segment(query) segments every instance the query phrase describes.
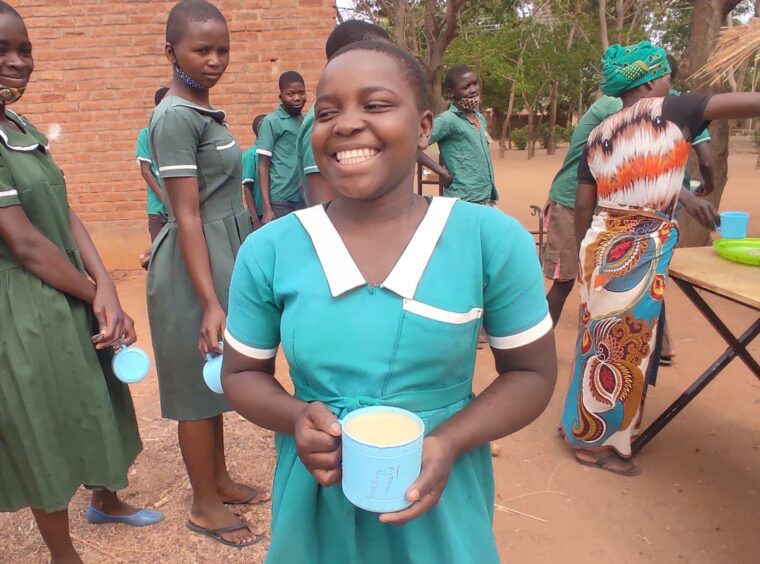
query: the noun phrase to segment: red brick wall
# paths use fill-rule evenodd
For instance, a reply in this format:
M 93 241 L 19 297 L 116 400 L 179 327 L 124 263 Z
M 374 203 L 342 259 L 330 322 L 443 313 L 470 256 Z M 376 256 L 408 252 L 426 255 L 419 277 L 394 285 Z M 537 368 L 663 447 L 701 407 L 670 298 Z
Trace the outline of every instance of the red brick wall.
M 8 0 L 24 17 L 33 46 L 36 69 L 24 98 L 13 106 L 14 110 L 27 116 L 43 133 L 60 125 L 60 136 L 50 141 L 51 151 L 67 178 L 70 203 L 85 221 L 143 219 L 145 215 L 145 188 L 133 156 L 137 132 L 147 125 L 155 90 L 169 82 L 172 70 L 164 55 L 165 21 L 174 2 L 143 0 Z M 277 105 L 277 79 L 283 70 L 297 70 L 303 74 L 311 93 L 324 63 L 324 43 L 335 23 L 334 0 L 219 0 L 215 4 L 225 13 L 231 33 L 231 61 L 226 74 L 211 94 L 212 105 L 225 110 L 231 128 L 244 150 L 253 142 L 250 124 L 254 115 L 272 111 Z

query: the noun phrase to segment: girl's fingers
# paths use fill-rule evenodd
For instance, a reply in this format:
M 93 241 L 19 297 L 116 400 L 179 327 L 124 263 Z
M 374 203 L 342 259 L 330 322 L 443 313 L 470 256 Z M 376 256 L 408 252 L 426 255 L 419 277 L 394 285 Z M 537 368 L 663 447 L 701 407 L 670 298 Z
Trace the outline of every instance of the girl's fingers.
M 333 470 L 324 470 L 318 469 L 311 472 L 320 485 L 324 487 L 329 487 L 334 485 L 341 481 L 342 475 L 340 468 Z
M 342 430 L 339 421 L 329 408 L 324 403 L 318 402 L 314 402 L 309 405 L 306 413 L 312 427 L 335 437 L 340 437 Z
M 303 452 L 314 453 L 328 453 L 333 452 L 340 448 L 340 439 L 319 430 L 306 428 L 296 434 L 296 444 L 298 449 Z
M 402 525 L 411 520 L 421 516 L 434 507 L 438 502 L 442 493 L 442 489 L 435 488 L 422 497 L 406 509 L 392 513 L 381 514 L 379 518 L 382 523 L 393 525 Z
M 312 471 L 317 470 L 322 470 L 327 471 L 340 469 L 341 465 L 342 452 L 339 450 L 334 450 L 336 451 L 321 453 L 309 453 L 303 461 L 305 466 Z

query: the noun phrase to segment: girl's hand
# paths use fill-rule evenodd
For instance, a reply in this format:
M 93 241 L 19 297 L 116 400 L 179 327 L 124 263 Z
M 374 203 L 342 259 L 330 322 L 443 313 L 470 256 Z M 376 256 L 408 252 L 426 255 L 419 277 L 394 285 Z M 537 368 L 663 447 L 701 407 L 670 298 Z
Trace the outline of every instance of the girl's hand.
M 341 427 L 337 419 L 326 405 L 320 402 L 314 402 L 307 405 L 296 420 L 294 432 L 297 452 L 303 464 L 320 484 L 325 487 L 329 487 L 341 481 L 341 461 L 342 457 L 341 442 Z
M 275 215 L 271 207 L 269 208 L 265 208 L 261 221 L 262 224 L 266 224 L 276 219 Z
M 222 339 L 226 324 L 226 316 L 221 306 L 217 303 L 204 310 L 201 326 L 198 346 L 201 356 L 205 357 L 205 354 L 212 353 L 222 354 L 222 349 L 219 343 Z
M 147 271 L 148 269 L 152 253 L 152 249 L 149 247 L 146 251 L 139 256 L 140 267 Z
M 93 311 L 99 325 L 100 333 L 92 338 L 97 349 L 103 349 L 116 345 L 129 330 L 134 336 L 134 325 L 132 321 L 122 310 L 115 287 L 111 280 L 97 284 L 95 296 L 92 305 Z M 128 318 L 129 324 L 125 323 Z
M 456 456 L 452 448 L 442 437 L 431 435 L 425 438 L 423 445 L 422 466 L 420 475 L 407 492 L 407 499 L 414 502 L 411 506 L 398 512 L 381 514 L 379 518 L 381 522 L 393 525 L 401 525 L 424 514 L 435 506 L 440 499 L 451 473 Z

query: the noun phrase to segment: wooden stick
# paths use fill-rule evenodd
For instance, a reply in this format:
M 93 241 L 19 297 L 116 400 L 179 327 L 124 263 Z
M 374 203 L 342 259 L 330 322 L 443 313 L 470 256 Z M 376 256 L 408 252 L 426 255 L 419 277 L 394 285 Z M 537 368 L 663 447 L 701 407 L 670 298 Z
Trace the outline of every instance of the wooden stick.
M 526 517 L 544 523 L 548 523 L 548 521 L 539 517 L 535 516 L 515 510 L 499 504 L 494 504 L 495 508 L 501 511 L 515 514 Z

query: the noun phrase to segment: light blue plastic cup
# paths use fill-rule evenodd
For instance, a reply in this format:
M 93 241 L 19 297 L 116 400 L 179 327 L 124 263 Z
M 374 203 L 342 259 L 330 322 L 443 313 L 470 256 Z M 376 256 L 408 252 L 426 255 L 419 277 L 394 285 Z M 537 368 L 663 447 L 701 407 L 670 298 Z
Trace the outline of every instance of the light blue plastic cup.
M 223 355 L 206 354 L 206 362 L 203 369 L 203 377 L 206 384 L 212 391 L 218 394 L 224 394 L 221 382 L 221 374 L 223 358 Z
M 400 511 L 413 503 L 406 498 L 407 491 L 420 474 L 425 423 L 413 413 L 399 408 L 380 406 L 361 408 L 349 414 L 342 421 L 342 488 L 345 496 L 355 506 L 368 511 L 380 513 Z M 396 445 L 380 446 L 365 443 L 351 436 L 346 430 L 346 425 L 353 419 L 368 414 L 382 412 L 392 412 L 404 415 L 414 420 L 419 426 L 419 433 L 414 439 Z
M 722 238 L 731 239 L 742 239 L 747 238 L 749 218 L 749 214 L 745 212 L 729 211 L 720 214 L 721 223 L 718 230 Z
M 148 356 L 144 351 L 137 347 L 133 346 L 121 346 L 112 359 L 112 369 L 117 378 L 122 382 L 128 384 L 133 384 L 142 381 L 150 370 L 150 361 Z

